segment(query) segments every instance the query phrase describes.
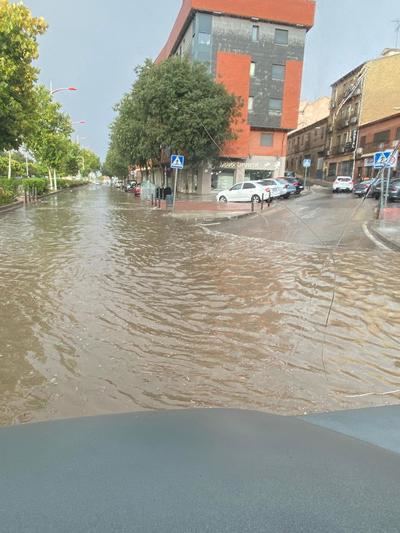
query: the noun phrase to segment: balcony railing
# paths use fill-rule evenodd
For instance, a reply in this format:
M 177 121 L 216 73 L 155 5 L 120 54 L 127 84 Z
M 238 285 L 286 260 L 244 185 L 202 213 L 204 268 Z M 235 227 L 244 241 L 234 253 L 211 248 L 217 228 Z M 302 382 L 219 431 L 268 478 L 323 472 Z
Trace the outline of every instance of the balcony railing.
M 335 145 L 331 148 L 330 153 L 332 155 L 336 155 L 353 152 L 354 150 L 352 143 L 344 143 L 346 144 Z
M 362 148 L 364 154 L 373 153 L 375 152 L 389 150 L 393 148 L 393 141 L 387 141 L 385 142 L 379 142 L 367 143 L 363 145 L 360 145 L 360 148 Z

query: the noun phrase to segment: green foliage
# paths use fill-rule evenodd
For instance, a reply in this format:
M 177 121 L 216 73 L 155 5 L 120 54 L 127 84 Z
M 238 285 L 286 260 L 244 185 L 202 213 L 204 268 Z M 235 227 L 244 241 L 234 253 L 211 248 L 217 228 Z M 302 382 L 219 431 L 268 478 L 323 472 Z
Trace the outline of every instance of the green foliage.
M 61 107 L 59 103 L 54 102 L 50 93 L 44 86 L 37 86 L 35 90 L 35 109 L 32 129 L 26 140 L 26 145 L 33 154 L 36 160 L 45 165 L 50 169 L 60 171 L 70 155 L 72 143 L 70 136 L 72 132 L 72 126 L 70 118 L 61 111 Z
M 14 179 L 0 178 L 0 205 L 3 205 L 11 203 L 16 199 L 18 193 L 19 181 Z
M 47 179 L 43 178 L 26 178 L 22 180 L 21 179 L 21 184 L 24 189 L 24 190 L 34 192 L 32 191 L 36 190 L 39 196 L 44 194 L 49 191 L 48 190 L 48 186 L 49 184 Z
M 173 57 L 158 65 L 148 61 L 136 70 L 138 78 L 131 91 L 125 95 L 116 109 L 118 114 L 111 128 L 111 137 L 110 150 L 106 162 L 106 167 L 115 168 L 122 163 L 126 168 L 130 165 L 148 166 L 148 162 L 160 163 L 162 146 L 174 152 L 185 154 L 190 164 L 195 165 L 202 161 L 216 158 L 220 152 L 219 147 L 234 137 L 231 127 L 239 117 L 240 104 L 234 95 L 229 94 L 223 85 L 215 82 L 204 65 Z
M 19 147 L 24 136 L 30 131 L 32 124 L 32 113 L 35 106 L 34 95 L 34 87 L 37 77 L 37 69 L 33 67 L 32 63 L 38 56 L 37 37 L 46 31 L 47 26 L 43 18 L 34 18 L 28 8 L 21 3 L 11 3 L 7 0 L 0 0 L 0 150 L 15 148 Z

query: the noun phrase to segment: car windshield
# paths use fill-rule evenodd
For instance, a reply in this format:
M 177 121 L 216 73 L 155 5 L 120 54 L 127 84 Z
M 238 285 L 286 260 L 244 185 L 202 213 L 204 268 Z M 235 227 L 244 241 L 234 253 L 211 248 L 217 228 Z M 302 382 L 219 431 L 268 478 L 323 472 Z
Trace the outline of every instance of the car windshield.
M 347 177 L 341 177 L 337 178 L 337 181 L 342 182 L 347 182 L 351 181 L 351 178 Z

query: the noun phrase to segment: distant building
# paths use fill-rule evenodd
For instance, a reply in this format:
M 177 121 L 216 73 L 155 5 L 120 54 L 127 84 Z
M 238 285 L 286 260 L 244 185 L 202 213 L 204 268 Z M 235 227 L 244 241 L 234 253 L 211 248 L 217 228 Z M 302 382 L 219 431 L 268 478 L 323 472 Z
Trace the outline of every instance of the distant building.
M 326 117 L 314 123 L 290 133 L 288 137 L 287 169 L 295 172 L 299 175 L 304 175 L 303 161 L 307 159 L 311 160 L 311 166 L 308 172 L 308 176 L 318 179 L 323 179 L 324 163 L 326 149 L 328 122 L 328 115 Z
M 357 151 L 356 166 L 356 177 L 375 177 L 379 171 L 374 168 L 374 153 L 378 151 L 384 151 L 393 149 L 400 141 L 400 105 L 399 111 L 391 116 L 385 117 L 360 126 L 360 138 L 359 147 Z M 399 156 L 397 168 L 393 172 L 392 177 L 400 178 L 400 158 Z
M 400 105 L 400 50 L 392 49 L 386 49 L 379 58 L 366 62 L 344 76 L 332 85 L 331 110 L 329 118 L 325 173 L 329 178 L 338 175 L 353 175 L 360 178 L 363 171 L 356 162 L 362 155 L 364 149 L 361 145 L 360 127 L 392 116 Z
M 325 96 L 313 101 L 301 101 L 299 111 L 298 125 L 297 128 L 298 130 L 302 129 L 323 119 L 329 116 L 330 110 L 330 97 Z
M 315 0 L 183 0 L 182 7 L 167 43 L 157 59 L 161 61 L 173 55 L 185 56 L 194 61 L 199 61 L 207 65 L 217 81 L 222 82 L 229 91 L 242 98 L 244 105 L 242 114 L 244 122 L 237 131 L 237 139 L 224 145 L 218 166 L 214 168 L 207 167 L 197 176 L 183 175 L 179 187 L 180 191 L 206 193 L 231 186 L 236 182 L 282 174 L 285 168 L 287 133 L 297 127 L 306 33 L 314 24 Z

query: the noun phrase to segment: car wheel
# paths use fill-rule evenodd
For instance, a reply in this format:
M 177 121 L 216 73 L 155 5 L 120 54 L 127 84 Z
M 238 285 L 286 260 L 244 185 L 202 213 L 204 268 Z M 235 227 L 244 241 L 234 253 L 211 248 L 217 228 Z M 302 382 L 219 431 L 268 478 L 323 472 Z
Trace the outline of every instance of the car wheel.
M 284 199 L 289 199 L 290 197 L 290 193 L 289 193 L 285 195 L 284 194 Z
M 262 202 L 261 201 L 260 197 L 257 195 L 253 195 L 251 199 L 251 202 L 258 203 Z
M 228 200 L 227 199 L 225 196 L 221 196 L 219 199 L 219 202 L 222 203 L 227 203 Z

